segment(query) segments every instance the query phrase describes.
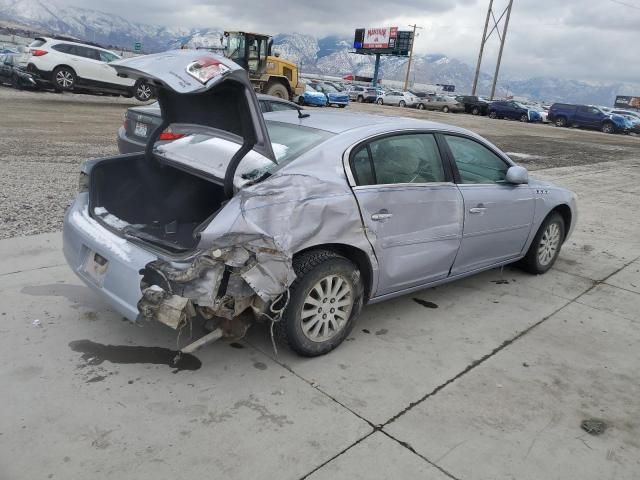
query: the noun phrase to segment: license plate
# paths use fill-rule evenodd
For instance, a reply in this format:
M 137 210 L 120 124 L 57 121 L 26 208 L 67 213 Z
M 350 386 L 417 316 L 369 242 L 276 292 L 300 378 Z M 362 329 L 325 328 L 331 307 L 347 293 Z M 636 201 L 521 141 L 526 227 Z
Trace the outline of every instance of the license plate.
M 136 136 L 145 137 L 147 136 L 147 125 L 143 123 L 137 122 L 136 122 L 135 126 L 134 133 Z
M 83 266 L 84 273 L 94 281 L 97 285 L 102 286 L 109 264 L 108 260 L 97 253 L 93 251 L 89 250 L 85 259 Z

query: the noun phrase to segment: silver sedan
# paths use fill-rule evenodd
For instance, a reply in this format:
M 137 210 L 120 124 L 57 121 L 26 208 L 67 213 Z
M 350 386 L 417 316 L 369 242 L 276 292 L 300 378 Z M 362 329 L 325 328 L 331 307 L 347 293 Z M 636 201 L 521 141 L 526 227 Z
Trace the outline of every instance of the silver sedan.
M 226 58 L 184 50 L 119 61 L 114 65 L 123 75 L 150 79 L 158 89 L 163 115 L 162 126 L 152 132 L 146 152 L 85 161 L 80 177 L 80 192 L 65 216 L 64 252 L 71 269 L 127 319 L 159 321 L 178 331 L 197 320 L 213 331 L 195 345 L 222 337 L 241 337 L 254 322 L 269 322 L 273 336 L 301 355 L 314 356 L 330 352 L 347 337 L 364 303 L 375 303 L 514 262 L 536 275 L 550 270 L 577 220 L 575 197 L 570 191 L 532 178 L 491 143 L 469 131 L 452 126 L 411 119 L 322 111 L 276 112 L 263 115 L 246 73 Z M 162 130 L 190 124 L 192 133 L 172 142 L 155 143 Z

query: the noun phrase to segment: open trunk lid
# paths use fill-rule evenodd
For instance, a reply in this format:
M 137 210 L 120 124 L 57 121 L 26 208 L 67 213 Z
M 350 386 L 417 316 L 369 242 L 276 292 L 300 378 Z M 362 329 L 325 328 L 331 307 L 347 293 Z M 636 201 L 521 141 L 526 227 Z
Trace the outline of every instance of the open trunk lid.
M 255 92 L 246 71 L 229 59 L 207 52 L 188 50 L 177 50 L 121 60 L 111 63 L 120 76 L 136 79 L 143 78 L 155 85 L 162 122 L 147 138 L 146 154 L 223 185 L 227 198 L 233 195 L 235 174 L 241 161 L 246 157 L 251 165 L 243 166 L 243 171 L 265 168 L 277 162 Z M 186 129 L 193 133 L 169 144 L 156 144 L 161 132 L 172 125 L 180 125 L 182 131 Z

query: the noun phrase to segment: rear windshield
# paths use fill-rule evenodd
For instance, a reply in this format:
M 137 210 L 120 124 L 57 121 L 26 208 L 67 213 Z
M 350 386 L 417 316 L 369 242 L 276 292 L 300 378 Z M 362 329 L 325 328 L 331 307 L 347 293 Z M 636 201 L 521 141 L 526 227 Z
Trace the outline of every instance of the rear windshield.
M 47 42 L 43 39 L 35 39 L 30 45 L 29 43 L 29 47 L 34 48 L 40 47 L 41 46 L 45 44 Z
M 323 130 L 285 123 L 267 120 L 266 125 L 276 159 L 279 165 L 287 163 L 304 152 L 318 145 L 334 135 L 333 133 Z

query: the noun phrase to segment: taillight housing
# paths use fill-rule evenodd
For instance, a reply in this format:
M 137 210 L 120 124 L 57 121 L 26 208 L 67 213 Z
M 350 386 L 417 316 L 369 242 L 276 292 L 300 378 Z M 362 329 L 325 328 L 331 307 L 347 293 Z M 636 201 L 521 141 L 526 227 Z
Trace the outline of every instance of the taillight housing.
M 31 49 L 31 55 L 37 57 L 46 55 L 48 53 L 46 50 L 38 49 Z
M 80 193 L 87 192 L 89 189 L 89 175 L 82 171 L 79 173 L 78 186 L 78 192 Z
M 163 141 L 171 141 L 179 139 L 184 137 L 186 135 L 183 133 L 176 133 L 172 131 L 170 127 L 169 127 L 160 134 L 158 140 Z

